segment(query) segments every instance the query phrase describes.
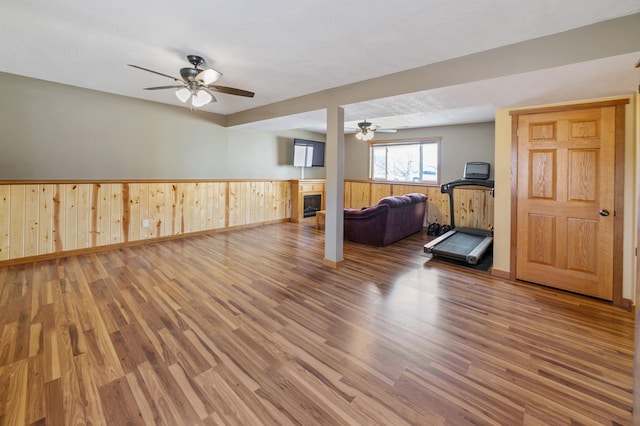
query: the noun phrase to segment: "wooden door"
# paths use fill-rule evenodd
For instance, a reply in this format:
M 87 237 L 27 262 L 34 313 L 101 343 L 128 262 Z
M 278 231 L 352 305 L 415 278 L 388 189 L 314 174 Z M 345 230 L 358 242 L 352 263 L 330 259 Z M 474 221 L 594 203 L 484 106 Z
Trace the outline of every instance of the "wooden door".
M 571 111 L 522 115 L 518 119 L 517 246 L 516 278 L 608 300 L 613 298 L 615 146 L 615 106 Z

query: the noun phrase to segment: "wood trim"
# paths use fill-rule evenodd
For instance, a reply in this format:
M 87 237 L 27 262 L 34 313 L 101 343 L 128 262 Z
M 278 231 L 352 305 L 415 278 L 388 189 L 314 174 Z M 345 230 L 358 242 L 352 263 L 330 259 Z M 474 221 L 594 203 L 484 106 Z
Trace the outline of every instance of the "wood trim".
M 332 268 L 336 269 L 344 265 L 345 261 L 344 260 L 338 261 L 333 261 L 325 258 L 322 262 L 325 266 L 328 266 Z
M 224 224 L 225 228 L 229 228 L 230 224 L 230 210 L 229 206 L 230 194 L 230 187 L 228 183 L 225 186 L 225 201 L 226 199 L 225 208 L 225 220 Z
M 623 260 L 624 210 L 624 174 L 625 152 L 625 110 L 624 106 L 631 101 L 627 98 L 598 102 L 589 102 L 585 103 L 509 111 L 512 118 L 512 151 L 511 168 L 512 172 L 511 187 L 512 198 L 511 203 L 511 249 L 510 268 L 513 279 L 515 280 L 516 270 L 517 230 L 517 170 L 518 121 L 521 115 L 568 111 L 584 109 L 615 107 L 615 182 L 614 207 L 615 211 L 614 220 L 614 237 L 613 296 L 612 303 L 616 306 L 628 309 L 623 297 L 623 276 L 622 272 Z
M 291 179 L 275 179 L 267 178 L 263 179 L 257 178 L 249 178 L 245 179 L 116 179 L 96 180 L 92 179 L 86 180 L 53 179 L 15 180 L 0 180 L 0 185 L 23 184 L 108 184 L 117 183 L 121 184 L 140 183 L 198 183 L 221 182 L 289 182 Z
M 514 116 L 544 113 L 561 112 L 574 110 L 585 109 L 601 108 L 614 106 L 615 107 L 628 104 L 630 102 L 628 98 L 620 98 L 622 99 L 617 99 L 605 101 L 590 102 L 544 107 L 539 107 L 514 110 L 510 111 L 510 115 Z
M 440 188 L 440 184 L 430 184 L 410 182 L 405 182 L 399 183 L 396 181 L 374 180 L 369 179 L 365 180 L 345 179 L 344 181 L 345 183 L 350 182 L 356 183 L 379 184 L 400 185 L 405 186 L 428 187 L 436 188 Z
M 399 144 L 408 143 L 431 142 L 436 142 L 440 144 L 443 136 L 432 136 L 434 137 L 410 138 L 396 139 L 376 140 L 367 141 L 370 146 L 374 145 L 387 144 L 393 144 L 397 143 Z
M 511 273 L 512 272 L 499 270 L 492 268 L 491 271 L 491 276 L 502 279 L 510 280 L 510 281 L 514 280 L 511 277 Z
M 640 424 L 640 310 L 635 309 L 634 356 L 633 399 L 632 411 L 633 415 L 633 424 Z M 636 207 L 637 241 L 640 241 L 640 174 L 638 174 L 636 183 L 637 203 Z M 636 306 L 640 299 L 640 263 L 637 254 L 637 246 L 636 248 L 636 277 L 635 288 Z M 637 125 L 640 121 L 640 98 L 636 95 L 634 119 L 636 122 L 635 144 L 640 138 L 640 129 Z M 640 164 L 640 153 L 636 152 L 636 164 Z M 640 66 L 640 60 L 636 66 Z
M 519 115 L 512 115 L 511 133 L 512 141 L 511 162 L 510 166 L 511 172 L 511 226 L 510 233 L 511 237 L 510 248 L 510 262 L 509 279 L 516 280 L 517 250 L 517 197 L 518 153 L 518 129 Z
M 614 250 L 613 269 L 613 304 L 621 307 L 625 307 L 623 295 L 623 279 L 624 243 L 623 239 L 624 235 L 624 185 L 625 163 L 625 103 L 620 103 L 615 106 L 615 174 L 614 178 L 615 182 L 614 203 L 614 239 L 613 246 Z
M 631 299 L 623 298 L 621 307 L 622 307 L 626 310 L 634 314 L 635 315 L 636 310 L 636 306 Z

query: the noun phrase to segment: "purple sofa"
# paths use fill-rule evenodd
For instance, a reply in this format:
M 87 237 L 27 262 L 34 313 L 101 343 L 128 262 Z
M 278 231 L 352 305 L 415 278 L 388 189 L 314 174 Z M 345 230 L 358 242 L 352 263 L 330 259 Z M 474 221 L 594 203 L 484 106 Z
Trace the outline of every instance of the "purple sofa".
M 422 230 L 425 214 L 427 197 L 423 194 L 417 193 L 405 194 L 407 195 L 384 197 L 376 205 L 361 210 L 351 209 L 344 209 L 344 235 L 347 240 L 378 246 L 385 246 Z

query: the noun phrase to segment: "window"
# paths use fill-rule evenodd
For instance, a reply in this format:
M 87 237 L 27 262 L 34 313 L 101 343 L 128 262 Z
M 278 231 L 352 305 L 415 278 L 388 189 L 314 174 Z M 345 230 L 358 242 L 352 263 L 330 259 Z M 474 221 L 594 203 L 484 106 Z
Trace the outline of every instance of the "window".
M 435 184 L 439 183 L 439 150 L 440 138 L 434 139 L 414 141 L 374 142 L 370 143 L 371 173 L 371 179 L 376 180 L 408 182 L 421 182 Z

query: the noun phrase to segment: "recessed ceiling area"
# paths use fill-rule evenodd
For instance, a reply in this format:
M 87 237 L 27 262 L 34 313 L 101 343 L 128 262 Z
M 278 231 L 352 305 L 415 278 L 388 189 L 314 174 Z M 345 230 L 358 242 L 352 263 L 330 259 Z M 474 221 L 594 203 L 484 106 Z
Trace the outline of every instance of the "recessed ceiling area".
M 377 124 L 384 127 L 407 128 L 481 122 L 494 121 L 496 109 L 509 108 L 621 95 L 632 93 L 638 85 L 640 76 L 632 71 L 632 66 L 640 55 L 640 51 L 635 53 L 538 71 L 519 74 L 393 97 L 346 106 L 345 114 L 348 120 L 356 120 L 361 116 L 376 117 Z
M 624 95 L 634 92 L 640 83 L 640 74 L 632 69 L 640 56 L 640 52 L 542 70 L 452 86 L 345 105 L 345 131 L 357 128 L 357 122 L 367 119 L 384 128 L 403 129 L 452 125 L 494 121 L 496 109 L 511 108 L 612 96 Z M 322 110 L 309 112 L 241 125 L 237 127 L 259 131 L 274 131 L 297 129 L 326 133 L 326 113 Z
M 52 3 L 29 1 L 4 3 L 0 20 L 4 35 L 0 40 L 0 71 L 184 108 L 172 90 L 144 91 L 144 87 L 172 84 L 170 79 L 126 66 L 133 64 L 179 77 L 179 69 L 187 65 L 187 54 L 202 55 L 207 65 L 224 74 L 217 83 L 256 92 L 253 99 L 221 94 L 217 102 L 201 107 L 202 111 L 228 116 L 343 87 L 393 74 L 572 30 L 640 12 L 638 0 L 583 0 L 578 3 L 549 0 L 525 0 L 511 3 L 502 0 L 472 1 L 410 0 L 399 3 L 375 0 L 366 4 L 327 0 L 320 5 L 280 0 L 264 3 L 241 0 L 222 4 L 197 0 L 175 3 L 146 0 L 124 3 L 96 0 L 81 6 L 74 0 L 63 0 Z M 344 105 L 348 128 L 366 118 L 383 127 L 408 128 L 493 120 L 494 109 L 632 93 L 639 83 L 634 66 L 640 58 L 640 50 L 609 57 L 508 75 L 374 99 L 364 99 Z M 319 108 L 292 111 L 287 117 L 261 120 L 239 126 L 256 130 L 304 129 L 325 132 L 325 112 Z M 533 58 L 545 63 L 544 51 Z

